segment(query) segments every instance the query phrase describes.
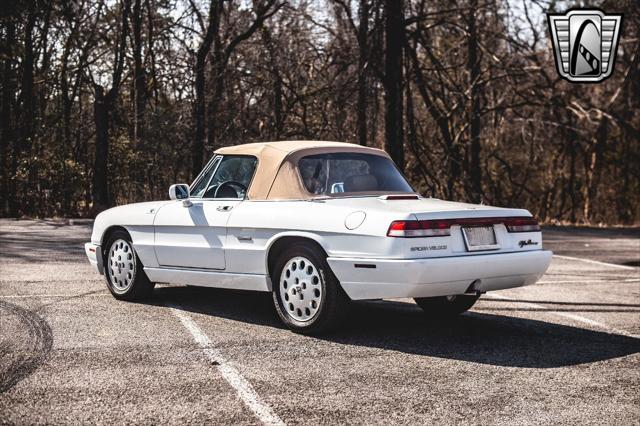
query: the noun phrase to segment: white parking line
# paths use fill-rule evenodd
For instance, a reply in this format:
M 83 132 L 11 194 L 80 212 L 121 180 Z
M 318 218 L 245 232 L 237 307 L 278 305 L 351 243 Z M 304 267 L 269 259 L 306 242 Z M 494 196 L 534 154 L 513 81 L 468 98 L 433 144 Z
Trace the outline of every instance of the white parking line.
M 564 312 L 553 311 L 547 306 L 540 304 L 525 302 L 521 302 L 514 298 L 492 293 L 491 293 L 487 299 L 489 300 L 492 298 L 504 300 L 513 300 L 513 302 L 536 309 L 543 309 L 554 315 L 564 317 L 579 322 L 603 329 L 612 333 L 622 335 L 640 340 L 640 335 L 636 335 L 627 331 L 608 326 L 607 324 L 600 322 L 581 316 Z
M 640 272 L 640 268 L 625 265 L 621 265 L 610 263 L 604 262 L 588 259 L 554 254 L 553 257 L 570 260 L 579 261 L 587 263 L 595 264 L 615 268 L 629 270 L 636 270 Z
M 565 243 L 585 243 L 588 245 L 594 244 L 595 242 L 594 238 L 571 238 L 565 239 L 554 237 L 544 237 L 544 243 L 554 243 L 558 244 Z M 630 240 L 626 238 L 623 239 L 619 238 L 607 238 L 597 237 L 597 242 L 607 241 L 611 241 Z
M 640 282 L 640 279 L 630 278 L 632 279 L 609 279 L 587 280 L 559 280 L 555 281 L 551 280 L 547 281 L 537 281 L 536 285 L 537 284 L 565 284 L 578 283 L 582 284 L 599 283 L 629 283 Z
M 177 305 L 170 304 L 166 305 L 171 309 L 172 313 L 178 317 L 183 325 L 191 334 L 196 342 L 203 350 L 207 358 L 212 364 L 216 365 L 218 370 L 226 381 L 235 389 L 239 397 L 256 416 L 263 423 L 269 425 L 284 425 L 284 423 L 273 411 L 270 407 L 261 401 L 258 395 L 249 382 L 242 376 L 238 370 L 229 364 L 220 351 L 215 348 L 209 338 L 185 312 Z
M 18 295 L 0 295 L 0 298 L 64 298 L 87 297 L 98 297 L 111 296 L 111 293 L 103 293 L 78 294 L 34 294 L 28 295 L 30 294 Z

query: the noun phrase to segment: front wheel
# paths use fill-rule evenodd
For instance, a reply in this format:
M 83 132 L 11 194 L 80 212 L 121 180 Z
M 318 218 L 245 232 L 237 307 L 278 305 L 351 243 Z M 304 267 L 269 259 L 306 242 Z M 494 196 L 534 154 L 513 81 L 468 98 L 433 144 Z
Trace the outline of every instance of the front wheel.
M 326 261 L 326 256 L 310 243 L 303 242 L 294 244 L 283 251 L 278 258 L 272 276 L 273 288 L 273 298 L 276 310 L 280 318 L 288 328 L 296 332 L 307 334 L 319 333 L 330 329 L 338 325 L 347 313 L 350 300 L 340 286 Z
M 150 281 L 143 270 L 143 266 L 133 248 L 130 236 L 127 232 L 118 230 L 109 236 L 106 246 L 108 250 L 105 255 L 105 276 L 108 289 L 116 299 L 131 301 L 137 301 L 149 296 L 155 284 Z
M 426 315 L 432 318 L 452 317 L 467 311 L 474 305 L 479 298 L 479 295 L 454 295 L 452 296 L 431 297 L 421 298 L 414 298 L 414 300 L 424 311 Z

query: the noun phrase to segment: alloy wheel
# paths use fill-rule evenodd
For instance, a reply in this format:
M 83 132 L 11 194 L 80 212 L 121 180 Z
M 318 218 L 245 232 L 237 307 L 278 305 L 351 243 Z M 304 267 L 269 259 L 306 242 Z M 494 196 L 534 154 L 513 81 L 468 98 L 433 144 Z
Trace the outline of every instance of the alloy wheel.
M 109 250 L 108 259 L 108 264 L 109 280 L 112 285 L 114 290 L 118 293 L 124 293 L 128 291 L 134 281 L 136 272 L 135 255 L 131 245 L 128 241 L 121 239 L 114 241 Z
M 317 268 L 311 261 L 304 257 L 300 256 L 296 256 L 288 261 L 283 268 L 281 274 L 279 282 L 279 292 L 283 307 L 288 316 L 299 322 L 306 322 L 311 320 L 315 317 L 319 310 L 321 305 L 323 295 L 321 277 Z

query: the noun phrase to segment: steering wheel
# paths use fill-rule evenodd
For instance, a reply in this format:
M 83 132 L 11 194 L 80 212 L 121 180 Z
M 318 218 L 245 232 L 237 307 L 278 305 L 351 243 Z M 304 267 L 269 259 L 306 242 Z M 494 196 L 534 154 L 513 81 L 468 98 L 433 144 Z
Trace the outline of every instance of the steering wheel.
M 222 188 L 227 187 L 234 190 L 236 193 L 235 199 L 236 198 L 239 198 L 239 193 L 234 189 L 233 188 L 234 186 L 240 189 L 241 191 L 246 193 L 247 187 L 241 183 L 236 181 L 230 180 L 222 182 L 221 182 L 217 187 L 214 193 L 214 197 L 212 198 L 218 198 L 218 195 Z M 235 197 L 220 197 L 223 198 L 233 198 Z

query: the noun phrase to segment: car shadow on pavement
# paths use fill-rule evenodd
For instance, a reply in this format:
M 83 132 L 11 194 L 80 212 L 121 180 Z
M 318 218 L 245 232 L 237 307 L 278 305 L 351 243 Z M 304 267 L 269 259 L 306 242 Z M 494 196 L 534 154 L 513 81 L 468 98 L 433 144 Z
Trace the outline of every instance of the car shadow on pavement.
M 428 320 L 416 304 L 388 301 L 355 302 L 347 320 L 341 329 L 315 337 L 302 337 L 306 339 L 319 339 L 345 345 L 376 348 L 418 355 L 500 366 L 534 368 L 554 368 L 588 363 L 616 358 L 640 352 L 640 339 L 625 336 L 538 320 L 474 311 L 446 320 Z M 259 325 L 282 329 L 282 333 L 289 333 L 280 322 L 274 311 L 270 294 L 190 287 L 163 287 L 156 289 L 154 299 L 150 302 L 159 305 L 169 304 L 185 311 L 204 314 Z
M 42 236 L 35 237 L 31 234 L 26 233 L 22 234 L 12 234 L 4 232 L 0 232 L 0 256 L 6 260 L 35 263 L 40 263 L 50 257 L 58 259 L 71 260 L 81 259 L 84 254 L 84 243 L 89 240 L 86 238 L 62 238 L 56 235 Z

